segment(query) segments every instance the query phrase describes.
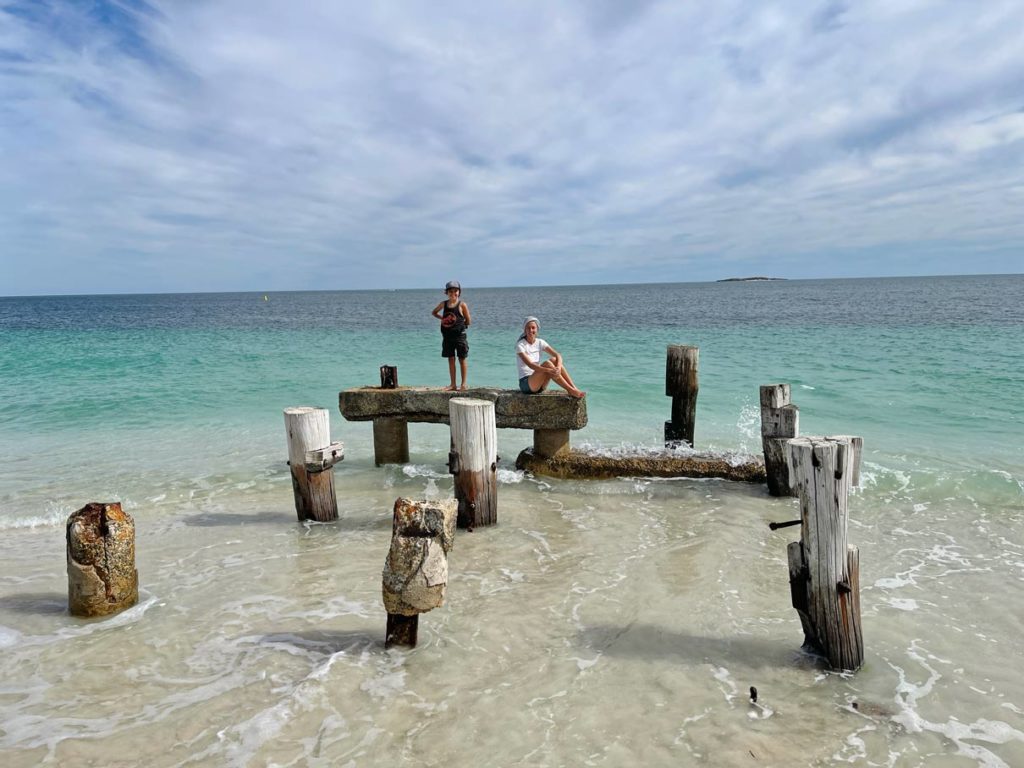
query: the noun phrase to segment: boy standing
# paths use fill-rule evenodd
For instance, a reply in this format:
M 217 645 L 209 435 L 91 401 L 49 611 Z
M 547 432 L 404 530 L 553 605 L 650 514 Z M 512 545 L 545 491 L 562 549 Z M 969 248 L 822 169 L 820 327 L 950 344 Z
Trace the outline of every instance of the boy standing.
M 442 357 L 448 358 L 450 378 L 450 385 L 446 390 L 466 389 L 468 345 L 466 329 L 471 323 L 469 307 L 461 300 L 461 287 L 458 281 L 450 281 L 445 285 L 446 300 L 438 304 L 431 314 L 441 320 L 442 346 Z M 456 388 L 455 356 L 458 356 L 461 373 L 461 387 Z

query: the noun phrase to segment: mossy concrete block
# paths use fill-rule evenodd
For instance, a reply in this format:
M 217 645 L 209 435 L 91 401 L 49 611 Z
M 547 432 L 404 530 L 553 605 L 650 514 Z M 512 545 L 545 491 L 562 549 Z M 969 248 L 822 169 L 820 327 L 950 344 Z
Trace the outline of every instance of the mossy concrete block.
M 611 456 L 587 453 L 569 449 L 561 451 L 551 457 L 540 456 L 532 449 L 526 449 L 517 456 L 516 467 L 536 474 L 566 479 L 604 479 L 618 477 L 670 477 L 719 478 L 742 482 L 765 483 L 764 461 L 761 457 L 751 456 L 738 458 L 709 453 L 696 453 L 683 455 L 627 456 Z
M 577 430 L 587 426 L 586 398 L 576 399 L 566 393 L 553 391 L 535 395 L 527 395 L 515 390 L 488 388 L 475 388 L 463 391 L 450 391 L 436 388 L 416 387 L 400 387 L 393 389 L 382 389 L 378 387 L 362 387 L 342 391 L 339 395 L 339 408 L 345 419 L 352 421 L 363 421 L 385 418 L 391 418 L 409 422 L 449 423 L 449 400 L 454 397 L 489 400 L 495 404 L 496 427 L 526 429 L 562 429 Z

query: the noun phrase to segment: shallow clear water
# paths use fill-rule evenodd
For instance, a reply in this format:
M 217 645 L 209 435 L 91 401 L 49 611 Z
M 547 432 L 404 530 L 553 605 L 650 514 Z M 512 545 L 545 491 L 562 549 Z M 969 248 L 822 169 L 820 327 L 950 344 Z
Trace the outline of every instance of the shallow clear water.
M 670 405 L 663 388 L 665 344 L 701 346 L 697 447 L 756 452 L 758 447 L 757 387 L 775 381 L 791 382 L 803 433 L 851 433 L 865 436 L 865 480 L 851 501 L 850 542 L 860 547 L 866 666 L 854 676 L 832 675 L 799 649 L 802 633 L 789 601 L 785 550 L 793 529 L 771 532 L 766 523 L 794 516 L 795 501 L 770 498 L 760 487 L 694 480 L 571 482 L 526 478 L 511 467 L 530 433 L 502 430 L 498 526 L 457 537 L 446 606 L 420 619 L 420 646 L 413 652 L 384 651 L 380 580 L 395 496 L 450 495 L 445 426 L 412 425 L 410 466 L 374 468 L 369 424 L 343 422 L 336 407 L 338 389 L 375 382 L 380 363 L 398 364 L 402 384 L 444 385 L 447 373 L 429 311 L 440 297 L 429 291 L 217 295 L 0 299 L 0 549 L 0 755 L 5 765 L 251 765 L 710 764 L 1024 765 L 1024 677 L 1018 669 L 1024 590 L 1024 276 L 465 291 L 472 310 L 470 383 L 511 386 L 515 375 L 511 351 L 521 315 L 539 314 L 544 338 L 560 349 L 588 397 L 589 424 L 572 442 L 613 451 L 657 446 Z M 138 607 L 112 619 L 82 622 L 67 616 L 63 521 L 89 500 L 121 500 L 136 520 L 142 598 Z M 336 475 L 341 520 L 330 525 L 299 525 L 294 519 L 281 411 L 298 403 L 330 406 L 333 436 L 347 445 Z

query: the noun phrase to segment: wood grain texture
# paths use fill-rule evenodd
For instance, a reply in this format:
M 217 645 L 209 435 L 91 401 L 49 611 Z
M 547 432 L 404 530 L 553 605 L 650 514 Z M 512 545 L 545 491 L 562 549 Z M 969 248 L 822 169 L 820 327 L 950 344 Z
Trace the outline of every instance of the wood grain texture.
M 455 495 L 459 502 L 458 525 L 471 530 L 478 526 L 491 525 L 497 522 L 497 481 L 496 477 L 497 441 L 494 404 L 490 401 L 467 398 L 452 398 L 450 402 L 450 420 L 453 451 L 459 455 L 458 472 L 455 476 Z
M 851 563 L 859 565 L 858 557 L 851 558 L 847 538 L 848 518 L 847 503 L 855 459 L 855 448 L 851 438 L 800 437 L 789 440 L 791 474 L 801 508 L 801 569 L 807 577 L 806 613 L 813 642 L 836 670 L 856 670 L 863 664 L 863 645 L 860 633 L 859 594 L 859 572 L 851 573 Z M 790 571 L 792 584 L 794 566 L 791 560 Z
M 285 409 L 284 414 L 288 446 L 288 451 L 295 504 L 298 520 L 330 521 L 338 518 L 333 469 L 315 472 L 308 471 L 306 467 L 306 453 L 330 446 L 329 412 L 326 408 L 301 406 Z
M 769 493 L 773 496 L 789 496 L 794 494 L 789 472 L 788 451 L 786 444 L 788 440 L 799 435 L 799 409 L 791 403 L 791 389 L 789 384 L 773 384 L 760 386 L 760 409 L 762 445 Z
M 671 420 L 665 423 L 665 444 L 674 445 L 685 442 L 693 448 L 694 442 L 696 404 L 699 387 L 698 371 L 699 359 L 699 348 L 694 346 L 676 345 L 669 345 L 667 349 L 666 366 L 666 395 L 672 397 Z

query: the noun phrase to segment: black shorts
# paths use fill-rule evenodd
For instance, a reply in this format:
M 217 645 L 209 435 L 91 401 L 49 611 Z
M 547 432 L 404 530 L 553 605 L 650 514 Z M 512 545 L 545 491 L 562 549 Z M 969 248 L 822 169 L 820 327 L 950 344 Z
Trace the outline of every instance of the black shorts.
M 460 359 L 464 359 L 468 357 L 469 347 L 466 335 L 464 333 L 460 335 L 452 337 L 442 336 L 442 349 L 441 356 L 445 358 L 451 358 L 456 356 Z

